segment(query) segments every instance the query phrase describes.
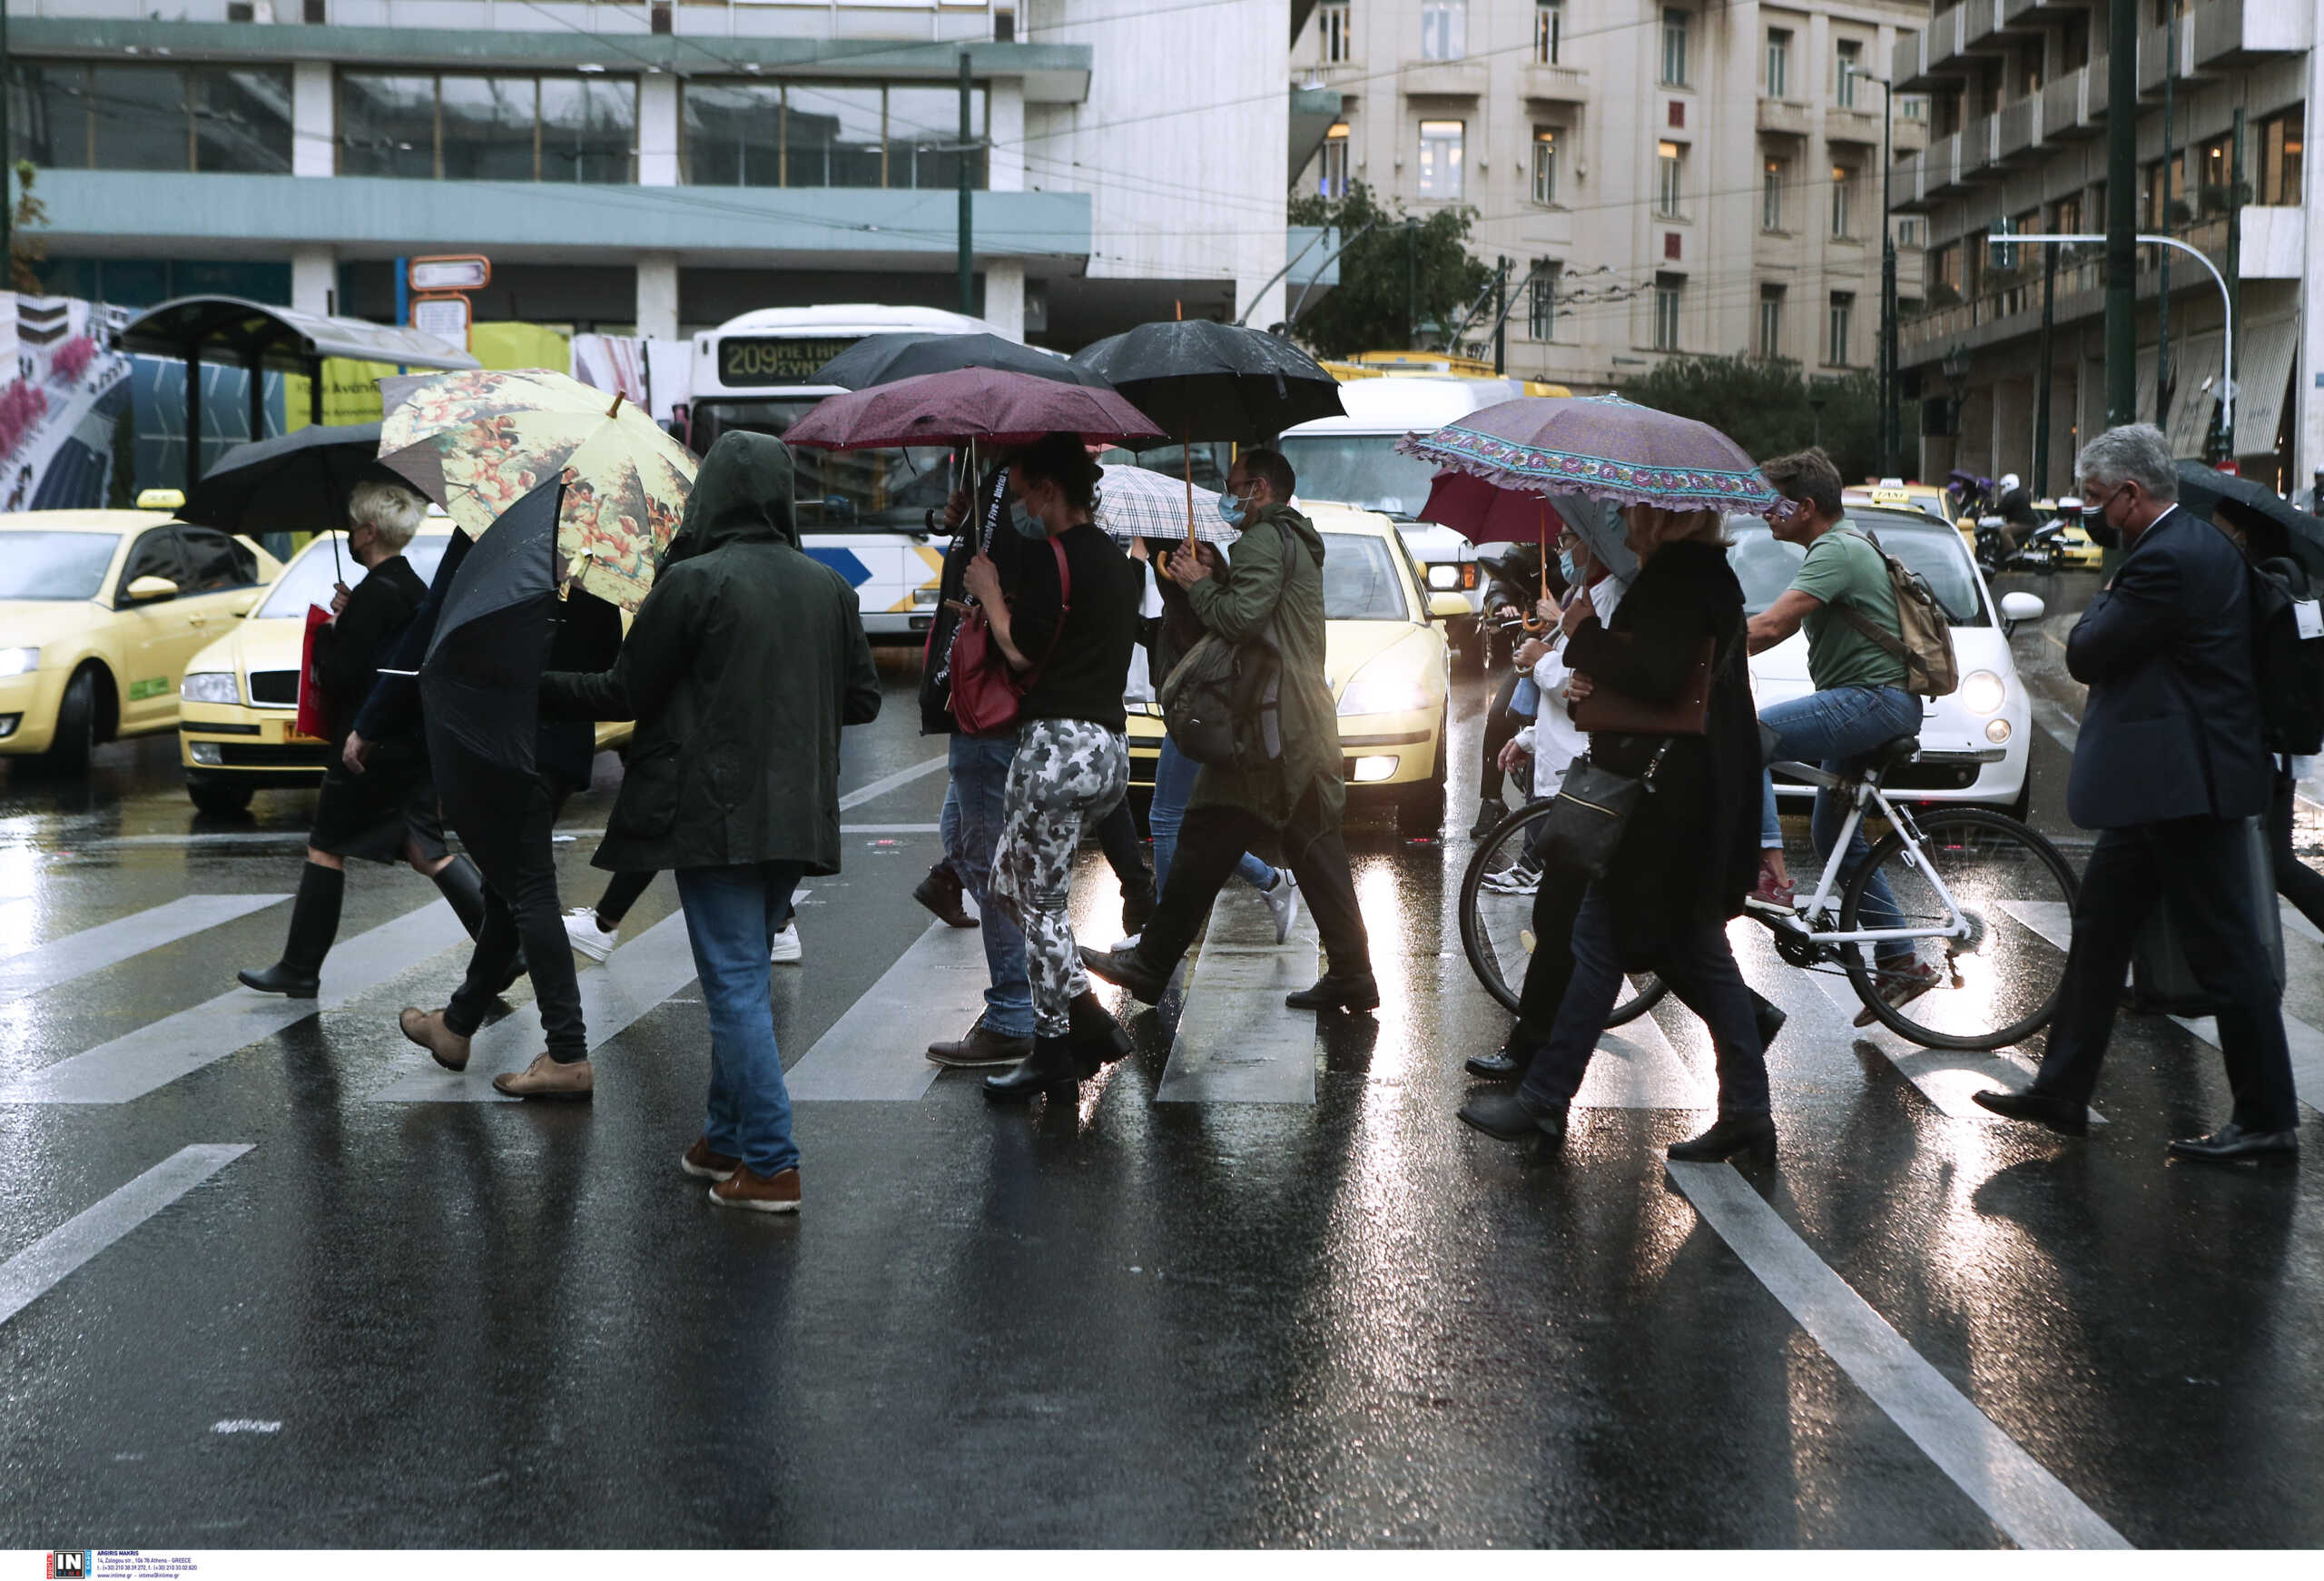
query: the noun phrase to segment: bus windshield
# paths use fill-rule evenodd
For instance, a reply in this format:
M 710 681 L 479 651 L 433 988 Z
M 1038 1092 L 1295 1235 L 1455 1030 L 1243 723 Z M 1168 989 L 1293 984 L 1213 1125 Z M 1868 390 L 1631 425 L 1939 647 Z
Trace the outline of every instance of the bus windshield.
M 1435 469 L 1431 463 L 1397 453 L 1395 447 L 1402 436 L 1396 433 L 1295 433 L 1283 436 L 1278 446 L 1296 475 L 1295 491 L 1301 499 L 1342 503 L 1409 520 L 1427 501 Z
M 796 518 L 802 531 L 924 530 L 929 509 L 941 510 L 949 493 L 948 450 L 942 447 L 827 451 L 801 447 L 794 450 Z M 704 455 L 720 436 L 733 430 L 782 436 L 822 398 L 805 394 L 781 398 L 714 398 L 695 402 L 692 410 L 691 449 Z

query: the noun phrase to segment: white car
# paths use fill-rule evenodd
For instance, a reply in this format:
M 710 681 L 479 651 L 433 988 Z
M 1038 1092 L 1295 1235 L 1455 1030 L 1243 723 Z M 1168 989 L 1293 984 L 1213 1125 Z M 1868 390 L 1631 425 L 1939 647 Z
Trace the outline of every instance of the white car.
M 2022 817 L 2027 798 L 2031 723 L 2030 696 L 2017 675 L 2009 644 L 2011 627 L 2043 617 L 2043 600 L 2022 592 L 1995 601 L 1956 529 L 1941 520 L 1911 511 L 1859 509 L 1847 519 L 1926 580 L 1953 619 L 1953 643 L 1962 684 L 1949 696 L 1924 702 L 1920 756 L 1891 772 L 1883 785 L 1914 802 L 1974 803 L 2004 808 Z M 1775 539 L 1763 518 L 1728 517 L 1729 558 L 1744 588 L 1747 613 L 1759 614 L 1788 588 L 1806 548 Z M 1760 709 L 1811 692 L 1805 631 L 1749 658 L 1755 701 Z M 1778 799 L 1808 799 L 1814 789 L 1777 776 Z

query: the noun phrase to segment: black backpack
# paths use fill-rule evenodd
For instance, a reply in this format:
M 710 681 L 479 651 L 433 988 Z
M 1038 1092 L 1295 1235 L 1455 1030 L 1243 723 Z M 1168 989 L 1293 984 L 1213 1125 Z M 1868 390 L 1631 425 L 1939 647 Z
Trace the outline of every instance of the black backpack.
M 2276 755 L 2315 756 L 2324 749 L 2324 618 L 2320 618 L 2316 593 L 2304 568 L 2293 559 L 2275 557 L 2252 565 L 2247 576 L 2252 607 L 2254 672 L 2267 748 Z
M 1205 634 L 1173 669 L 1159 689 L 1167 732 L 1181 754 L 1198 764 L 1248 770 L 1281 757 L 1280 696 L 1282 663 L 1270 629 L 1241 644 L 1231 643 L 1216 634 Z

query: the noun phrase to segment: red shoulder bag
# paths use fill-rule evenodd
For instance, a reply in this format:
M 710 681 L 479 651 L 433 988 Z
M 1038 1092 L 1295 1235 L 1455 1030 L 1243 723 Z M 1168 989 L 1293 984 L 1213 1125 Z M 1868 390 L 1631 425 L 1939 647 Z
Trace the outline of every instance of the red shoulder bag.
M 1031 687 L 1061 637 L 1070 608 L 1070 575 L 1067 554 L 1054 538 L 1048 540 L 1056 559 L 1060 589 L 1060 610 L 1049 647 L 1030 669 L 1020 674 L 1012 669 L 993 634 L 983 608 L 972 608 L 963 618 L 955 635 L 951 650 L 950 710 L 962 731 L 973 736 L 993 735 L 1015 726 L 1022 696 Z

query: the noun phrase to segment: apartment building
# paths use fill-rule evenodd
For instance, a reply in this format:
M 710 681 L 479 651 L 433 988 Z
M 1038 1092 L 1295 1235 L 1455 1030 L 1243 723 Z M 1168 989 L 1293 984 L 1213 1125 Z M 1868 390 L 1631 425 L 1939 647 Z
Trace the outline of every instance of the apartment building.
M 1283 7 L 1246 4 L 1147 9 L 1110 0 L 9 0 L 13 150 L 37 165 L 50 290 L 135 306 L 201 291 L 389 321 L 397 314 L 397 258 L 480 251 L 495 266 L 478 313 L 667 339 L 756 308 L 845 300 L 956 306 L 957 180 L 963 159 L 971 166 L 975 274 L 980 311 L 1003 327 L 1068 347 L 1148 317 L 1282 313 L 1287 147 L 1296 94 Z M 960 142 L 958 74 L 964 49 L 972 73 L 970 141 Z
M 1299 80 L 1341 92 L 1343 117 L 1301 176 L 1303 191 L 1335 193 L 1355 180 L 1413 213 L 1456 203 L 1477 212 L 1471 247 L 1488 261 L 1509 257 L 1515 291 L 1505 329 L 1508 370 L 1590 390 L 1608 388 L 1672 354 L 1747 353 L 1794 359 L 1816 375 L 1876 368 L 1880 309 L 1883 143 L 1917 153 L 1927 142 L 1926 101 L 1899 93 L 1891 104 L 1882 64 L 1930 15 L 1925 0 L 1807 0 L 1792 5 L 1637 0 L 1320 0 L 1292 53 Z M 1920 216 L 1898 218 L 1899 296 L 1917 309 L 1922 292 Z M 1490 341 L 1488 311 L 1464 338 Z
M 2324 255 L 2324 223 L 2303 148 L 2309 101 L 2324 89 L 2315 52 L 2318 0 L 2112 0 L 2140 6 L 2135 104 L 2111 104 L 2110 12 L 2106 0 L 1961 0 L 1896 46 L 1892 77 L 1931 99 L 1930 143 L 1899 159 L 1891 182 L 1899 214 L 1922 215 L 1930 231 L 1926 311 L 1902 325 L 1899 363 L 1922 400 L 1923 474 L 2020 472 L 2045 491 L 2069 489 L 2076 442 L 2106 424 L 2102 247 L 2000 242 L 2013 233 L 2095 234 L 2105 231 L 2109 118 L 2127 107 L 2137 118 L 2139 230 L 2183 242 L 2202 255 L 2142 245 L 2137 279 L 2137 417 L 2163 426 L 2179 455 L 2232 454 L 2247 474 L 2290 489 L 2324 463 L 2324 328 L 2314 307 Z M 2047 394 L 2047 467 L 2035 477 L 2035 445 Z M 2044 292 L 2052 303 L 2045 390 L 2042 324 Z M 2232 306 L 2233 369 L 2226 358 Z

